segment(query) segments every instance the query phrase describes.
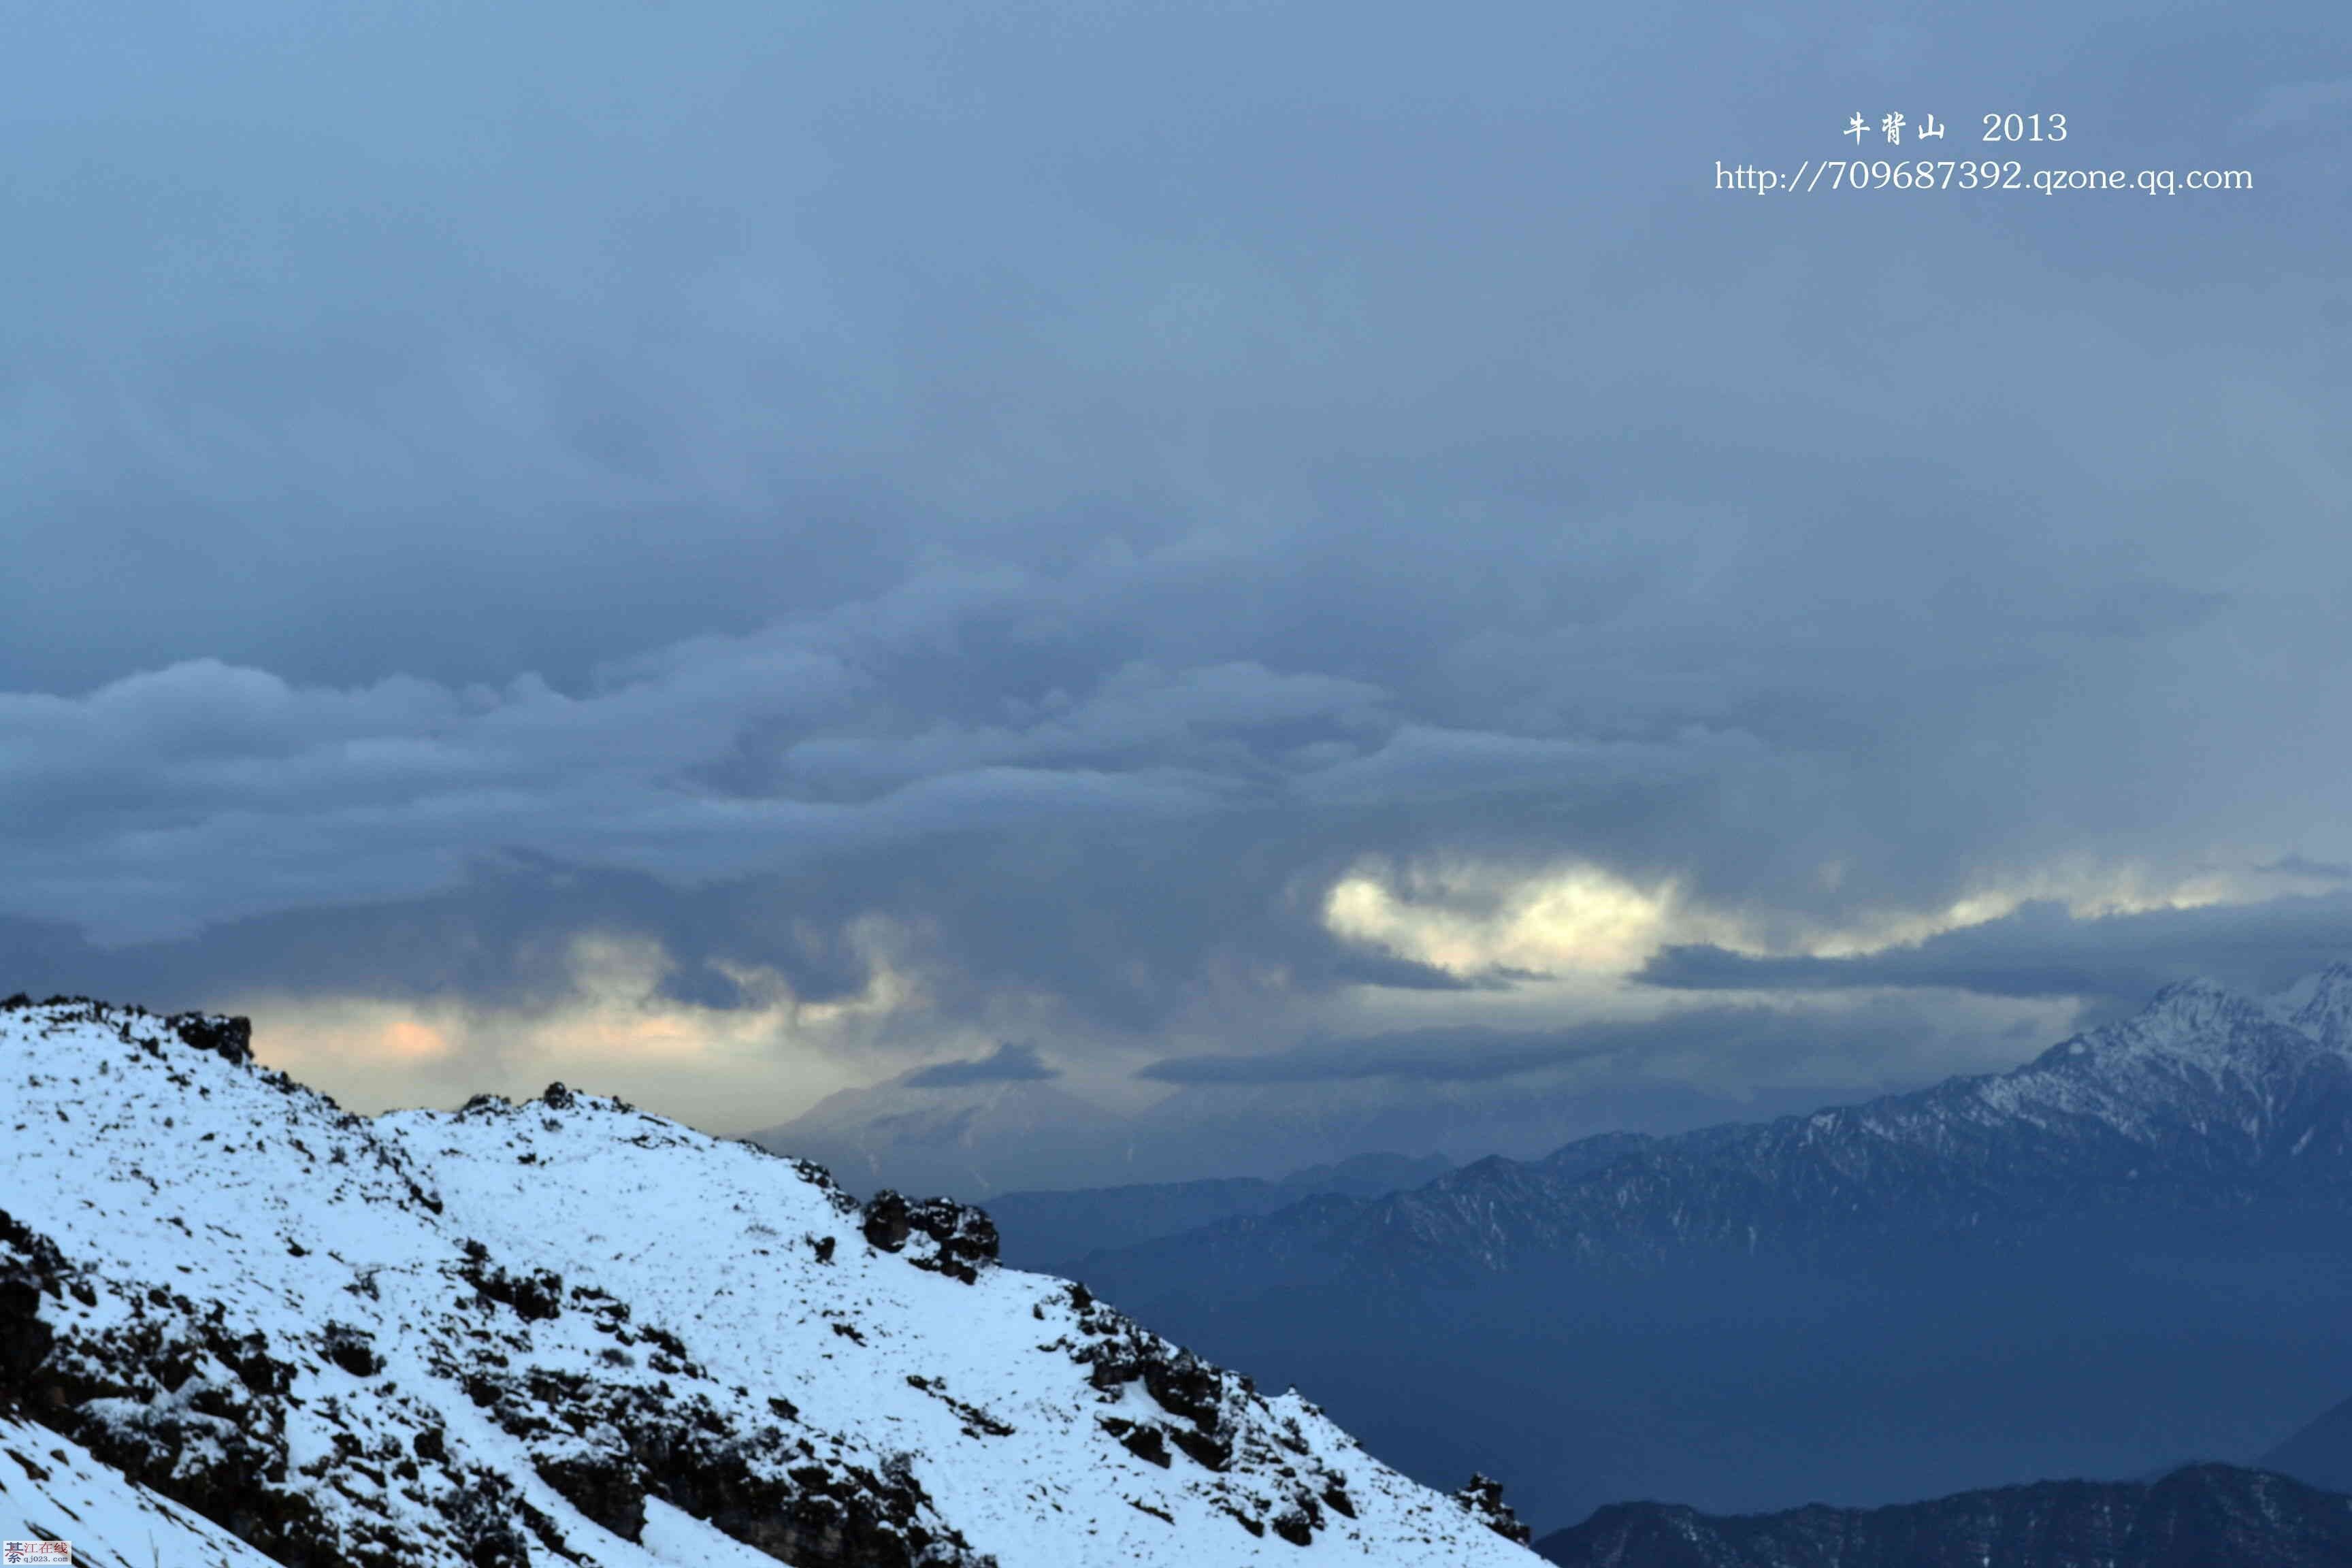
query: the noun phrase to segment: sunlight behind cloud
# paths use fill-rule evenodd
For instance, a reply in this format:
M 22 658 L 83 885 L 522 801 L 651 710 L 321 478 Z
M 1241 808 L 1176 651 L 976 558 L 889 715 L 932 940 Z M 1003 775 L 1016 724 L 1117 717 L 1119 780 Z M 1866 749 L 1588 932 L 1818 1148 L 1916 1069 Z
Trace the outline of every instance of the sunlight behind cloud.
M 1401 890 L 1375 872 L 1359 870 L 1336 882 L 1324 900 L 1324 922 L 1333 933 L 1467 977 L 1512 971 L 1539 973 L 1616 974 L 1630 972 L 1668 940 L 1693 940 L 1695 926 L 1670 880 L 1644 888 L 1596 868 L 1578 865 L 1515 881 L 1490 870 L 1470 868 L 1410 877 Z
M 1489 866 L 1458 865 L 1435 869 L 1360 866 L 1332 884 L 1323 901 L 1322 921 L 1334 935 L 1466 978 L 1603 978 L 1630 974 L 1666 946 L 1705 943 L 1749 956 L 1849 958 L 1920 942 L 1946 932 L 2003 919 L 2031 902 L 2058 903 L 2075 920 L 2259 901 L 2281 891 L 2279 877 L 2261 871 L 2204 869 L 2170 877 L 2147 866 L 2071 864 L 2000 876 L 1940 907 L 1924 910 L 1858 910 L 1832 921 L 1782 910 L 1717 909 L 1693 898 L 1672 878 L 1643 885 L 1595 866 L 1580 863 L 1529 873 Z M 1841 867 L 1824 868 L 1823 885 L 1835 886 Z
M 1939 909 L 1925 910 L 1875 910 L 1859 914 L 1844 923 L 1813 931 L 1798 945 L 1769 952 L 1772 956 L 1849 958 L 1916 943 L 1943 933 L 2007 918 L 2028 903 L 2057 903 L 2076 920 L 2256 902 L 2284 890 L 2319 890 L 2325 888 L 2257 871 L 2207 869 L 2170 877 L 2146 866 L 2074 863 L 2009 874 Z M 1720 942 L 1725 947 L 1762 955 L 1766 951 Z

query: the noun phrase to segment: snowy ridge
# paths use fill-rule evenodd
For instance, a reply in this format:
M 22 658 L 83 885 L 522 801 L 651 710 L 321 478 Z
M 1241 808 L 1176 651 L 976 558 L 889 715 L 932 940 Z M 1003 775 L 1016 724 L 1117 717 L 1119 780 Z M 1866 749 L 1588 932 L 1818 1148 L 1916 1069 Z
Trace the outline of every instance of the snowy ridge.
M 2327 1049 L 2352 1058 L 2352 964 L 2338 963 L 2291 988 L 2273 1004 L 2274 1009 L 2287 1023 Z
M 817 1170 L 557 1086 L 540 1100 L 362 1120 L 251 1062 L 242 1025 L 63 1002 L 0 1009 L 0 1079 L 9 1086 L 0 1224 L 0 1399 L 88 1453 L 64 1470 L 133 1500 L 159 1492 L 283 1564 L 838 1564 L 1021 1568 L 1182 1562 L 1189 1568 L 1294 1561 L 1451 1566 L 1530 1562 L 1481 1494 L 1449 1500 L 1385 1469 L 1296 1394 L 1270 1397 L 1169 1345 L 1063 1281 L 995 1268 L 993 1233 L 978 1211 L 880 1196 L 861 1208 Z
M 2338 1055 L 2273 1005 L 2236 994 L 2206 979 L 2168 985 L 2138 1015 L 2063 1042 L 2030 1064 L 1995 1077 L 1969 1081 L 1987 1107 L 2002 1114 L 2027 1116 L 2052 1112 L 2095 1119 L 2127 1135 L 2145 1136 L 2155 1120 L 2169 1113 L 2198 1114 L 2225 1101 L 2245 1100 L 2263 1113 L 2275 1109 L 2263 1091 L 2323 1055 Z

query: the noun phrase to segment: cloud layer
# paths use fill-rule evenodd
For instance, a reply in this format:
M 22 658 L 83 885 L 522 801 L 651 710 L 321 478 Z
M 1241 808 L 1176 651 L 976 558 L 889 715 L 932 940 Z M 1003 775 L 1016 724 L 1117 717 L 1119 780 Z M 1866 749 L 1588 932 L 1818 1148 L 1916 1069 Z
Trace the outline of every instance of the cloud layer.
M 1858 1081 L 1913 1072 L 1920 1040 L 1973 1064 L 2020 1019 L 2105 1006 L 2188 968 L 2271 975 L 2341 952 L 2352 645 L 2342 205 L 2328 203 L 2352 36 L 2339 6 L 2289 5 L 2253 37 L 2218 3 L 2176 6 L 2119 33 L 2104 6 L 1998 5 L 1957 18 L 1828 0 L 1792 23 L 1507 5 L 1469 27 L 1317 3 L 1260 11 L 1047 5 L 982 17 L 944 9 L 337 15 L 268 1 L 140 26 L 26 19 L 5 72 L 0 161 L 19 219 L 0 284 L 25 302 L 0 339 L 0 983 L 250 1008 L 360 1100 L 446 1094 L 497 1074 L 658 1061 L 698 1114 L 774 1121 L 835 1089 L 905 1074 L 1061 1071 L 1075 1092 L 1352 1083 L 1369 1094 L 1567 1069 L 1601 1041 L 1726 1095 L 1786 1082 L 1785 1027 L 1836 1032 Z M 2252 191 L 2165 201 L 1859 195 L 1766 204 L 1714 190 L 1714 164 L 1832 157 L 1849 112 L 2009 110 L 2019 58 L 2076 117 L 2080 164 L 2255 168 Z

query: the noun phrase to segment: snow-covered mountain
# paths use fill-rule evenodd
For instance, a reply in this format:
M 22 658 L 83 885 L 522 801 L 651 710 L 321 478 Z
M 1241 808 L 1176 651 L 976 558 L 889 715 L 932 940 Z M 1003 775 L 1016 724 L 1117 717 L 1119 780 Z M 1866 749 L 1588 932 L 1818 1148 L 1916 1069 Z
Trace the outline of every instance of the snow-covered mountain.
M 1213 1226 L 1109 1260 L 1105 1278 L 1138 1283 L 1181 1276 L 1195 1289 L 1208 1278 L 1255 1289 L 1266 1275 L 1335 1269 L 1412 1281 L 1509 1270 L 1522 1258 L 1569 1254 L 1635 1262 L 1697 1247 L 1849 1248 L 1940 1233 L 2032 1224 L 2122 1200 L 2136 1205 L 2168 1194 L 2200 1208 L 2249 1201 L 2258 1190 L 2296 1196 L 2352 1197 L 2352 965 L 2336 964 L 2271 1002 L 2241 996 L 2201 979 L 2168 986 L 2138 1015 L 2062 1042 L 2020 1068 L 1847 1107 L 1660 1138 L 1614 1134 L 1571 1143 L 1538 1161 L 1482 1160 L 1417 1188 L 1370 1200 L 1323 1199 Z
M 1520 1503 L 1546 1525 L 1615 1498 L 1664 1496 L 1713 1509 L 1770 1509 L 1824 1496 L 1874 1503 L 2055 1474 L 2127 1475 L 2189 1455 L 2252 1458 L 2309 1409 L 2310 1390 L 2352 1386 L 2352 966 L 2337 965 L 2269 1000 L 2193 981 L 2166 988 L 2139 1015 L 2061 1042 L 2012 1070 L 1762 1123 L 1579 1141 L 1537 1161 L 1486 1160 L 1379 1199 L 1321 1197 L 1088 1258 L 1078 1270 L 1091 1286 L 1230 1365 L 1307 1385 L 1349 1427 L 1417 1475 L 1508 1465 Z
M 41 1527 L 102 1563 L 548 1565 L 746 1564 L 1050 1568 L 1059 1564 L 1331 1563 L 1451 1565 L 1529 1562 L 1485 1490 L 1446 1498 L 1386 1469 L 1297 1394 L 1270 1396 L 1148 1332 L 1067 1282 L 999 1268 L 986 1215 L 946 1202 L 852 1201 L 821 1170 L 555 1086 L 538 1100 L 361 1119 L 253 1062 L 241 1022 L 21 998 L 0 1008 L 0 1075 L 9 1131 L 0 1171 L 0 1467 L 11 1467 L 0 1529 Z

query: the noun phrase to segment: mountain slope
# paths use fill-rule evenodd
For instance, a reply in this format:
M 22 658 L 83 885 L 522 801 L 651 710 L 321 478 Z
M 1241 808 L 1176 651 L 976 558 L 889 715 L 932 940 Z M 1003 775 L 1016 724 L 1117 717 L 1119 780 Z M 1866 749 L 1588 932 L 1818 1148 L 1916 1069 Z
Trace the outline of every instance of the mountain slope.
M 1227 1362 L 1311 1389 L 1353 1430 L 1424 1477 L 1507 1467 L 1525 1508 L 1557 1519 L 1629 1494 L 1747 1510 L 1824 1494 L 1873 1502 L 2054 1473 L 2130 1474 L 2188 1453 L 2254 1454 L 2320 1384 L 2352 1383 L 2341 1321 L 2352 1309 L 2351 968 L 2338 965 L 2272 1005 L 2194 982 L 2168 988 L 2140 1016 L 2065 1041 L 2016 1069 L 1844 1108 L 1668 1137 L 1585 1140 L 1538 1161 L 1485 1160 L 1415 1189 L 1369 1201 L 1327 1196 L 1088 1259 L 1087 1282 Z
M 143 1487 L 130 1482 L 69 1439 L 27 1422 L 0 1415 L 0 1539 L 68 1541 L 78 1563 L 95 1568 L 151 1568 L 159 1561 L 192 1568 L 269 1568 L 269 1560 L 225 1530 Z
M 994 1267 L 992 1230 L 978 1211 L 882 1194 L 861 1209 L 817 1170 L 555 1086 L 541 1100 L 361 1120 L 251 1062 L 242 1025 L 65 1002 L 0 1010 L 0 1081 L 10 1086 L 10 1137 L 0 1158 L 0 1398 L 291 1568 L 318 1564 L 792 1562 L 801 1566 L 1279 1563 L 1306 1542 L 1338 1561 L 1428 1565 L 1527 1560 L 1477 1513 L 1389 1472 L 1297 1395 L 1270 1398 L 1138 1328 L 1065 1282 Z
M 2048 1481 L 1866 1510 L 1810 1507 L 1768 1516 L 1720 1518 L 1664 1504 L 1612 1505 L 1580 1526 L 1543 1538 L 1538 1552 L 1563 1568 L 2216 1568 L 2228 1563 L 2270 1568 L 2346 1568 L 2352 1563 L 2352 1499 L 2310 1489 L 2283 1476 L 2221 1466 L 2194 1466 L 2149 1483 Z

